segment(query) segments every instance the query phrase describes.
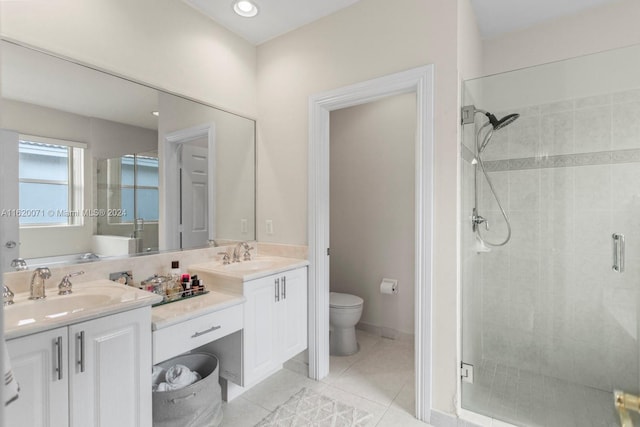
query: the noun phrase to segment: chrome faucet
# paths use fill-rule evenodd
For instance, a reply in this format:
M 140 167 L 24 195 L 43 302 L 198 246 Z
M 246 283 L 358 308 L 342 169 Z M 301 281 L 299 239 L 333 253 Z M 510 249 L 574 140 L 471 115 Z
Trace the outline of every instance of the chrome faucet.
M 59 284 L 58 287 L 59 290 L 58 295 L 67 295 L 72 293 L 72 284 L 70 280 L 68 280 L 72 277 L 84 274 L 84 271 L 77 271 L 79 272 L 72 273 L 65 275 Z
M 14 293 L 5 285 L 3 285 L 3 305 L 5 306 L 14 304 Z
M 244 248 L 244 252 L 243 257 L 244 261 L 249 261 L 251 258 L 250 250 L 254 247 L 250 247 L 247 242 L 242 241 L 237 244 L 234 249 L 233 254 L 233 262 L 240 262 L 240 258 L 241 248 Z
M 44 299 L 46 297 L 45 292 L 45 279 L 51 278 L 51 273 L 48 267 L 37 267 L 32 276 L 30 286 L 30 300 L 40 299 Z

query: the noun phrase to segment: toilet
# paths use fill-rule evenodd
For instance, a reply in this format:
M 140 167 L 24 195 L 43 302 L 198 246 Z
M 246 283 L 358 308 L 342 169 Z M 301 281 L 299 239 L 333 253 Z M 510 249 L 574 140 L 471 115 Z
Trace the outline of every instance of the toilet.
M 363 308 L 363 299 L 354 295 L 334 292 L 330 292 L 330 324 L 331 328 L 330 341 L 330 354 L 337 356 L 346 356 L 354 354 L 359 350 L 355 332 L 355 326 L 358 322 L 361 316 Z

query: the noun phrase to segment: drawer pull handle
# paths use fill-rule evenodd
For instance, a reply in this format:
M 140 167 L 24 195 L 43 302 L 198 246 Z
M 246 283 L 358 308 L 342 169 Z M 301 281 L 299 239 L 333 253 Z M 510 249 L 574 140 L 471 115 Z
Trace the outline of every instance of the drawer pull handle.
M 192 338 L 196 338 L 209 333 L 217 330 L 221 328 L 221 326 L 214 326 L 204 331 L 193 333 L 195 334 L 190 337 Z

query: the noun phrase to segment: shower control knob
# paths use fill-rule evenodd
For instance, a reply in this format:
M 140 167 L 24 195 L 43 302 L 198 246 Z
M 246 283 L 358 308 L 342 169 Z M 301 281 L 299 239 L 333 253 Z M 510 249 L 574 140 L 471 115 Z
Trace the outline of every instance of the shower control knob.
M 479 215 L 476 214 L 472 216 L 473 230 L 476 231 L 479 225 L 484 223 L 485 225 L 486 230 L 489 230 L 489 225 L 488 220 L 483 217 Z

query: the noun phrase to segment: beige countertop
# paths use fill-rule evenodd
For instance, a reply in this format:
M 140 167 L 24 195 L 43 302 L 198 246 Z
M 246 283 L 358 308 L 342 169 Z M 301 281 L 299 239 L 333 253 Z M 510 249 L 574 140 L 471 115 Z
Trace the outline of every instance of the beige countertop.
M 155 304 L 162 301 L 161 296 L 132 287 L 121 285 L 105 279 L 89 282 L 73 284 L 73 294 L 65 295 L 49 294 L 45 300 L 28 300 L 29 294 L 24 292 L 15 294 L 15 304 L 4 307 L 4 331 L 5 339 L 11 339 L 126 311 Z M 210 283 L 204 283 L 209 292 L 203 295 L 159 306 L 152 308 L 152 330 L 158 330 L 181 322 L 243 303 L 247 300 L 240 292 L 220 292 L 216 282 L 223 283 L 230 280 L 241 283 L 309 265 L 308 260 L 271 256 L 260 256 L 252 260 L 225 265 L 221 262 L 215 261 L 190 265 L 189 272 L 207 272 Z
M 105 279 L 88 282 L 74 284 L 72 293 L 68 295 L 49 294 L 44 300 L 28 300 L 29 293 L 16 293 L 14 300 L 14 305 L 4 306 L 4 339 L 12 339 L 31 334 L 74 324 L 126 311 L 148 306 L 162 301 L 161 296 L 132 287 L 123 285 Z
M 230 279 L 237 279 L 243 281 L 247 281 L 256 279 L 279 273 L 308 265 L 309 261 L 305 259 L 301 259 L 272 256 L 259 256 L 249 261 L 243 261 L 226 265 L 219 261 L 212 261 L 203 263 L 193 264 L 187 268 L 191 272 L 205 271 L 220 277 Z

